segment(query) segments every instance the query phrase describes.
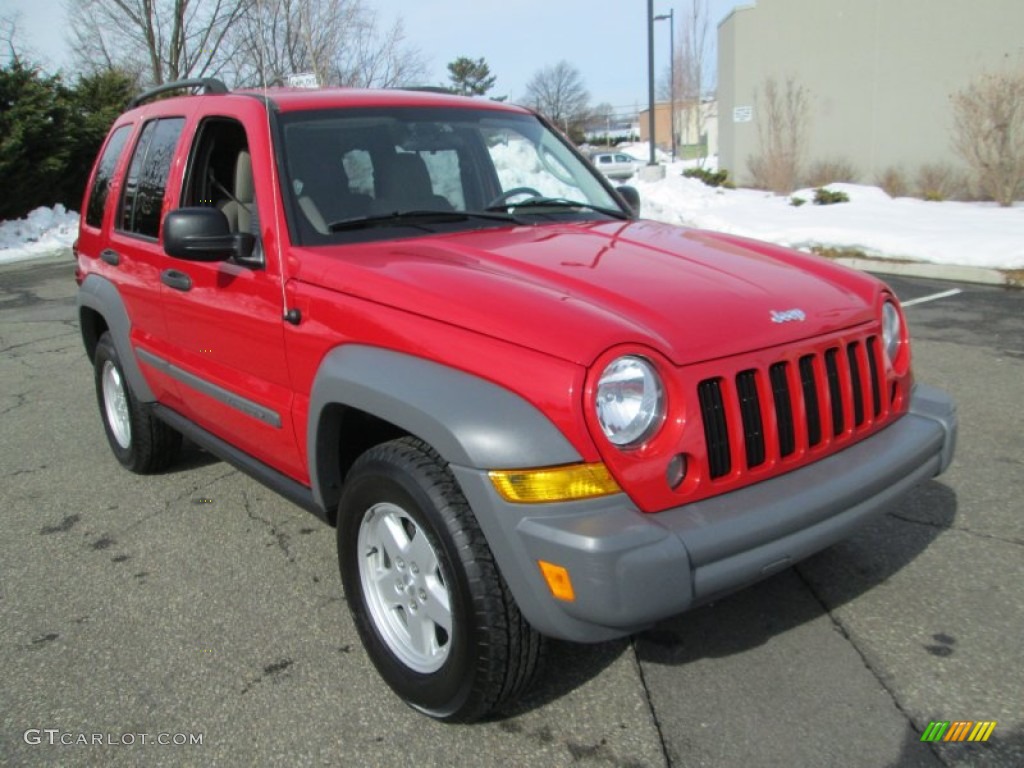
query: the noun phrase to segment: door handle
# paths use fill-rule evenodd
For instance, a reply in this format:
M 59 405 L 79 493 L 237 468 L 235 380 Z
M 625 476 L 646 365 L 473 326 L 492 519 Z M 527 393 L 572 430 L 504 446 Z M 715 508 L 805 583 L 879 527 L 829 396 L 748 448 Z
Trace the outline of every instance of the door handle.
M 104 262 L 112 266 L 118 266 L 121 258 L 119 253 L 111 249 L 105 249 L 100 254 L 100 259 Z
M 166 269 L 161 274 L 161 281 L 170 288 L 181 291 L 189 291 L 192 286 L 191 278 L 186 274 L 177 270 L 171 269 Z

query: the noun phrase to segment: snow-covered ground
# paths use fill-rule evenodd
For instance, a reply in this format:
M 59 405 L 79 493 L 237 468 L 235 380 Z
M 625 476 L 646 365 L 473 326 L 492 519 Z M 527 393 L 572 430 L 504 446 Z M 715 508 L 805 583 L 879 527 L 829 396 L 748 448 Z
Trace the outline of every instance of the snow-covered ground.
M 630 181 L 640 192 L 644 217 L 677 224 L 722 231 L 804 249 L 816 246 L 858 250 L 875 257 L 953 265 L 1011 269 L 1024 269 L 1024 203 L 1007 209 L 984 203 L 929 202 L 908 198 L 893 199 L 877 187 L 845 184 L 830 185 L 829 189 L 846 191 L 851 202 L 825 206 L 812 205 L 813 189 L 794 193 L 807 203 L 796 208 L 789 199 L 759 191 L 716 189 L 682 176 L 683 163 L 669 164 L 666 178 L 656 182 Z M 59 206 L 53 209 L 39 208 L 20 221 L 0 222 L 0 263 L 36 258 L 70 246 L 76 236 L 78 215 Z

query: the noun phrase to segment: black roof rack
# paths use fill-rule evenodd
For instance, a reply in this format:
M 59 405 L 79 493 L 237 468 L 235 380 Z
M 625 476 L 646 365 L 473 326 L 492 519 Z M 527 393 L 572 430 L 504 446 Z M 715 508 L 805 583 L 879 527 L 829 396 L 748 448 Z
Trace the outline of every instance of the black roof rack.
M 460 95 L 458 91 L 448 87 L 442 86 L 420 85 L 421 86 L 412 85 L 408 86 L 395 86 L 391 89 L 398 90 L 434 93 L 449 95 Z
M 144 92 L 136 97 L 129 103 L 128 108 L 134 108 L 162 93 L 170 91 L 188 88 L 201 88 L 203 94 L 225 94 L 230 91 L 221 80 L 214 78 L 194 78 L 175 81 L 159 85 Z

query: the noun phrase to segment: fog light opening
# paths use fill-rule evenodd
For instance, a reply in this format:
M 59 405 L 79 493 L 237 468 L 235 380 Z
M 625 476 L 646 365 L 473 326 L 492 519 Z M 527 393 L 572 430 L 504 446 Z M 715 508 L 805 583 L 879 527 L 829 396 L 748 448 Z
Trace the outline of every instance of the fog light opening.
M 678 454 L 671 459 L 668 465 L 666 473 L 666 478 L 669 486 L 672 490 L 676 490 L 682 484 L 686 477 L 688 465 L 687 459 L 685 454 Z

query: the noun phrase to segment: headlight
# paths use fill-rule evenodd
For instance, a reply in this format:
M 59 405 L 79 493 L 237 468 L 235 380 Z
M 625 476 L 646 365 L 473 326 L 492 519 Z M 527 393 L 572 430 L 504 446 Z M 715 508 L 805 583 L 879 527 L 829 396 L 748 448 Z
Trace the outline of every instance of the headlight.
M 653 366 L 643 358 L 632 356 L 624 356 L 615 360 L 605 368 L 597 384 L 596 409 L 598 421 L 607 439 L 615 445 L 622 447 L 635 445 L 650 436 L 660 425 L 664 418 L 664 390 L 659 377 Z
M 890 364 L 894 364 L 897 358 L 902 338 L 902 332 L 900 315 L 898 310 L 892 302 L 886 301 L 883 306 L 882 317 L 882 324 L 883 342 L 886 354 Z

